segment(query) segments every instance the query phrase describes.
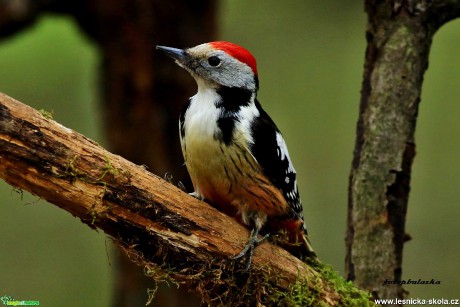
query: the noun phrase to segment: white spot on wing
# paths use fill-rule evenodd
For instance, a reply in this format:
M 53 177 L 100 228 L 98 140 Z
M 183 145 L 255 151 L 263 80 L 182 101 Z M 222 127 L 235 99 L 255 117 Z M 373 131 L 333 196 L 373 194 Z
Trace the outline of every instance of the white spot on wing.
M 237 131 L 241 131 L 245 138 L 246 138 L 246 142 L 249 144 L 253 144 L 254 141 L 252 137 L 251 125 L 254 119 L 260 115 L 260 113 L 254 103 L 252 103 L 247 106 L 241 107 L 239 111 L 238 112 L 238 122 L 236 123 L 236 127 Z
M 295 171 L 289 155 L 289 153 L 285 142 L 282 136 L 278 131 L 276 134 L 276 138 L 278 146 L 278 150 L 277 151 L 281 160 L 287 159 L 289 163 L 289 167 L 288 168 L 287 173 L 295 173 Z

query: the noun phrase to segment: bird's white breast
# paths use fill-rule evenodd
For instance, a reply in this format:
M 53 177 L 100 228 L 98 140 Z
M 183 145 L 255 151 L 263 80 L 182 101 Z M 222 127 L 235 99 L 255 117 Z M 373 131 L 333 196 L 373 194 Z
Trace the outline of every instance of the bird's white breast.
M 217 120 L 219 116 L 220 110 L 215 106 L 214 102 L 220 98 L 215 91 L 209 90 L 207 91 L 199 91 L 196 95 L 191 98 L 191 102 L 184 119 L 185 137 L 188 144 L 207 142 L 211 141 L 218 128 L 217 125 Z
M 222 167 L 222 153 L 220 147 L 220 142 L 214 137 L 218 131 L 217 121 L 219 117 L 220 110 L 215 106 L 215 102 L 220 98 L 215 91 L 208 90 L 206 91 L 199 91 L 192 99 L 184 118 L 184 126 L 185 134 L 182 140 L 184 151 L 184 159 L 193 182 L 197 196 L 206 197 L 203 193 L 205 189 L 212 185 L 218 184 L 222 179 L 224 171 Z

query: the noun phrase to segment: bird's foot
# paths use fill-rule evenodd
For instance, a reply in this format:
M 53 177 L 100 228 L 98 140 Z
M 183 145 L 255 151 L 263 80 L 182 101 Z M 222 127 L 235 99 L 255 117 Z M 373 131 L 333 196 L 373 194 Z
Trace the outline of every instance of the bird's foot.
M 204 200 L 204 197 L 196 192 L 197 191 L 193 191 L 195 192 L 189 193 L 189 195 L 194 197 L 198 199 L 199 200 Z
M 259 240 L 258 236 L 259 230 L 257 229 L 253 229 L 250 234 L 249 239 L 246 245 L 243 249 L 239 254 L 232 258 L 232 260 L 237 260 L 241 258 L 246 257 L 245 271 L 248 271 L 251 265 L 253 253 L 256 246 L 257 246 L 264 241 L 269 237 L 269 234 L 267 234 L 261 238 Z

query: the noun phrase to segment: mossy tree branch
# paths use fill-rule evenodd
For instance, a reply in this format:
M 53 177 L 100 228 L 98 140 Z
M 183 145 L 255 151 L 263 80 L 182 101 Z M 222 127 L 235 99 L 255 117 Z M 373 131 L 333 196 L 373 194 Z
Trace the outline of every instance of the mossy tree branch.
M 402 258 L 403 244 L 408 237 L 405 233 L 405 220 L 410 187 L 411 168 L 415 153 L 415 128 L 424 74 L 428 66 L 428 58 L 433 35 L 443 24 L 460 15 L 460 0 L 415 0 L 411 1 L 391 0 L 382 1 L 366 0 L 365 6 L 368 17 L 368 24 L 366 33 L 367 43 L 357 134 L 349 186 L 347 249 L 346 267 L 348 278 L 355 281 L 357 285 L 370 291 L 378 298 L 403 298 L 403 290 L 401 285 L 383 285 L 385 280 L 400 280 L 402 272 Z
M 322 265 L 312 268 L 275 245 L 265 243 L 256 249 L 250 273 L 242 272 L 240 263 L 235 263 L 228 258 L 238 253 L 244 245 L 248 236 L 248 230 L 234 220 L 205 203 L 190 196 L 171 184 L 152 174 L 145 169 L 107 151 L 93 141 L 76 132 L 64 127 L 33 109 L 5 95 L 0 93 L 0 177 L 13 186 L 30 192 L 69 212 L 91 227 L 103 230 L 137 262 L 145 266 L 153 277 L 168 276 L 177 282 L 189 284 L 200 292 L 204 300 L 215 303 L 256 302 L 268 303 L 272 301 L 301 304 L 321 301 L 332 306 L 355 300 L 362 300 L 367 303 L 368 296 Z

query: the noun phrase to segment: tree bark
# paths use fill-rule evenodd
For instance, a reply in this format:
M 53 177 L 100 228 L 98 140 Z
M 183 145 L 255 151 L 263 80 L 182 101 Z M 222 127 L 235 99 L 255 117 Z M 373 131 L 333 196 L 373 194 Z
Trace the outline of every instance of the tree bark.
M 365 6 L 368 17 L 368 24 L 366 33 L 367 45 L 356 141 L 349 184 L 346 270 L 348 278 L 355 281 L 357 285 L 372 292 L 375 298 L 403 298 L 403 289 L 401 285 L 383 285 L 385 280 L 401 280 L 403 244 L 408 237 L 405 233 L 405 220 L 410 187 L 411 166 L 415 155 L 415 145 L 414 136 L 424 72 L 427 68 L 429 52 L 433 36 L 438 28 L 446 22 L 460 15 L 460 1 L 387 1 L 366 0 Z
M 370 305 L 367 295 L 344 281 L 330 270 L 318 263 L 315 270 L 279 247 L 268 243 L 261 244 L 256 250 L 250 273 L 240 269 L 245 265 L 229 259 L 243 249 L 249 234 L 247 230 L 230 217 L 218 211 L 207 204 L 192 197 L 141 167 L 107 151 L 93 141 L 45 117 L 37 111 L 5 95 L 0 93 L 0 177 L 13 186 L 29 191 L 71 213 L 92 228 L 99 228 L 112 237 L 116 244 L 122 247 L 134 262 L 144 267 L 149 276 L 158 279 L 169 277 L 180 283 L 185 283 L 198 290 L 204 301 L 213 304 L 233 305 L 277 302 L 289 305 L 303 295 L 303 302 L 321 302 L 331 305 L 340 305 L 351 300 Z

